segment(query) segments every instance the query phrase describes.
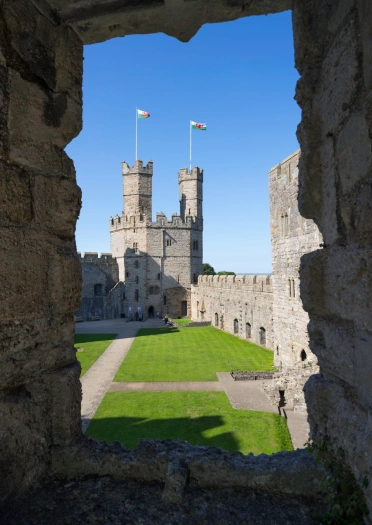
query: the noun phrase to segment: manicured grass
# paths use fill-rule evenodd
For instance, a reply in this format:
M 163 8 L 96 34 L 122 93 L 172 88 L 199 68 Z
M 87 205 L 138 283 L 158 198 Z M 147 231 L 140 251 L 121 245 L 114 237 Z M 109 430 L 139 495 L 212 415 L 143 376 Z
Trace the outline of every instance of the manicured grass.
M 273 365 L 273 351 L 266 349 L 245 341 L 213 327 L 190 327 L 185 330 L 176 328 L 140 329 L 126 357 L 115 376 L 114 381 L 124 382 L 137 381 L 217 381 L 216 372 L 226 372 L 230 370 L 227 361 L 240 364 L 248 361 L 258 368 Z
M 180 325 L 180 326 L 189 324 L 193 320 L 186 318 L 182 318 L 178 319 L 172 319 L 176 324 Z
M 109 443 L 116 439 L 131 450 L 137 446 L 141 438 L 152 439 L 181 439 L 196 445 L 216 446 L 231 452 L 237 451 L 256 454 L 264 453 L 269 454 L 283 450 L 293 450 L 285 419 L 275 414 L 256 411 L 233 410 L 226 395 L 222 392 L 111 392 L 106 394 L 87 430 L 89 436 Z
M 84 348 L 84 350 L 76 354 L 82 368 L 81 372 L 81 376 L 85 373 L 100 356 L 105 351 L 109 345 L 115 338 L 117 334 L 75 334 L 74 343 L 76 347 Z

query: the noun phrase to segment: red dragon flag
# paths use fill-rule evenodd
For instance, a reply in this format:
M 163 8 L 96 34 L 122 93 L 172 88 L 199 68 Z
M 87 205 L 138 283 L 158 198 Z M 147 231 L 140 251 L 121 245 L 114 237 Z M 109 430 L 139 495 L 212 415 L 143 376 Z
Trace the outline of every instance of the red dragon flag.
M 150 116 L 150 114 L 148 112 L 137 109 L 137 114 L 138 118 L 149 118 Z
M 206 124 L 199 123 L 193 122 L 195 121 L 190 121 L 191 123 L 191 128 L 193 129 L 206 130 L 207 128 Z

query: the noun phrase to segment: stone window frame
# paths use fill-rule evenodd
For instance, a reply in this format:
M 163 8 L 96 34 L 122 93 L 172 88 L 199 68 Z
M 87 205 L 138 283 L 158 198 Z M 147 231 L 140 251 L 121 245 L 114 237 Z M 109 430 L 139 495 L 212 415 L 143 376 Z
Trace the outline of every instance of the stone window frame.
M 246 339 L 251 339 L 252 337 L 252 325 L 248 322 L 246 322 Z
M 234 334 L 238 334 L 239 332 L 239 321 L 236 317 L 233 322 L 233 332 Z

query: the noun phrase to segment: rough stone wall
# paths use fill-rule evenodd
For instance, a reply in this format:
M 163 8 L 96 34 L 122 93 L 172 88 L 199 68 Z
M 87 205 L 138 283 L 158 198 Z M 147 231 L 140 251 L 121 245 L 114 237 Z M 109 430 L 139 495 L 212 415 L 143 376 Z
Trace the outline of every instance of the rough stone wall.
M 306 397 L 312 433 L 315 439 L 327 436 L 336 449 L 340 446 L 345 452 L 345 463 L 350 466 L 360 482 L 365 475 L 371 479 L 372 459 L 370 452 L 372 448 L 372 319 L 371 315 L 372 295 L 372 216 L 371 212 L 372 194 L 372 68 L 372 3 L 368 0 L 341 0 L 327 3 L 320 0 L 305 2 L 296 0 L 294 4 L 293 21 L 296 66 L 301 75 L 296 92 L 296 98 L 302 109 L 302 122 L 297 130 L 302 152 L 299 167 L 299 208 L 302 216 L 315 220 L 323 236 L 324 248 L 302 257 L 300 270 L 301 284 L 301 298 L 310 318 L 310 346 L 317 357 L 322 375 L 312 377 L 306 384 Z M 365 489 L 372 512 L 372 486 L 369 482 L 369 488 Z
M 272 169 L 269 174 L 270 219 L 272 255 L 273 319 L 275 364 L 293 367 L 302 361 L 316 363 L 316 358 L 309 349 L 307 327 L 309 320 L 308 314 L 304 311 L 300 296 L 300 281 L 299 276 L 300 262 L 302 255 L 317 249 L 323 241 L 317 227 L 313 221 L 305 219 L 300 215 L 298 208 L 298 164 L 300 156 L 300 151 L 294 153 Z
M 272 328 L 273 298 L 271 277 L 267 275 L 254 275 L 216 276 L 200 276 L 197 286 L 191 286 L 191 300 L 192 320 L 197 321 L 210 321 L 215 326 L 233 334 L 262 346 L 273 349 L 273 332 Z M 266 343 L 263 344 L 260 334 L 263 327 L 265 331 Z M 236 319 L 238 323 L 236 332 Z
M 137 161 L 132 168 L 123 162 L 124 198 L 124 212 L 120 215 L 110 219 L 110 237 L 112 253 L 118 262 L 120 280 L 125 281 L 125 294 L 124 307 L 127 314 L 130 307 L 134 314 L 141 308 L 145 319 L 158 311 L 160 316 L 166 313 L 172 317 L 182 316 L 182 302 L 187 301 L 187 312 L 191 314 L 190 301 L 190 290 L 191 282 L 196 281 L 202 270 L 203 239 L 202 234 L 202 192 L 203 171 L 198 168 L 193 168 L 190 173 L 186 168 L 179 172 L 180 196 L 180 215 L 173 213 L 170 220 L 162 213 L 157 213 L 155 222 L 151 222 L 151 193 L 151 179 L 153 172 L 152 161 L 144 167 L 142 161 Z M 139 204 L 147 201 L 146 207 Z
M 81 435 L 79 366 L 73 345 L 74 323 L 73 313 L 79 307 L 81 278 L 80 263 L 76 253 L 74 233 L 81 204 L 81 193 L 76 183 L 74 165 L 62 149 L 81 129 L 82 44 L 73 30 L 44 15 L 33 3 L 26 0 L 13 0 L 0 2 L 0 300 L 0 364 L 1 374 L 0 397 L 0 499 L 19 494 L 45 473 L 50 463 L 50 447 L 70 445 Z

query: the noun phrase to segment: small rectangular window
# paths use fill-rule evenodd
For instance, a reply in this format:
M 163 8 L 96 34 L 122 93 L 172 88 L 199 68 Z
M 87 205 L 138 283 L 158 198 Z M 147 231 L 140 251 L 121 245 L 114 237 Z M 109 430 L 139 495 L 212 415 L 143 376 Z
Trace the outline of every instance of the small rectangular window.
M 157 275 L 157 279 L 160 280 L 161 276 L 161 273 L 158 273 Z
M 167 303 L 167 299 L 165 295 L 163 297 L 163 305 L 166 305 Z
M 137 288 L 135 291 L 135 300 L 138 301 L 139 299 L 139 291 Z

